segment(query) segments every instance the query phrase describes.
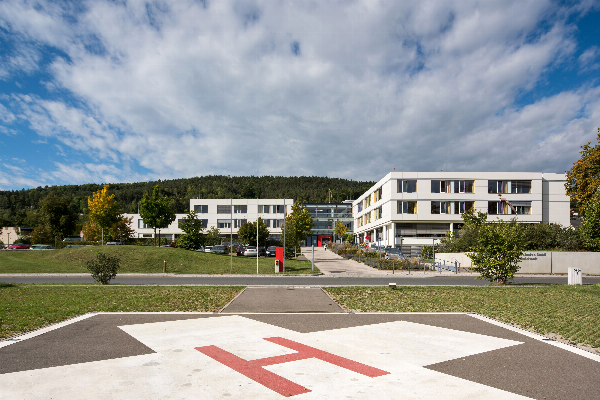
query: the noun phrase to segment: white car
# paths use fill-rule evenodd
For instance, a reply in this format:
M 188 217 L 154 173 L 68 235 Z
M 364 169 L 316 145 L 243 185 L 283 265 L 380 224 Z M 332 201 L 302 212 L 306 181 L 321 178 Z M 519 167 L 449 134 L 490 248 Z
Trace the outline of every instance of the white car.
M 257 255 L 257 248 L 254 246 L 249 246 L 245 248 L 244 252 L 244 256 L 252 256 L 256 257 Z
M 212 246 L 207 246 L 204 248 L 204 252 L 208 252 L 210 253 L 212 249 Z

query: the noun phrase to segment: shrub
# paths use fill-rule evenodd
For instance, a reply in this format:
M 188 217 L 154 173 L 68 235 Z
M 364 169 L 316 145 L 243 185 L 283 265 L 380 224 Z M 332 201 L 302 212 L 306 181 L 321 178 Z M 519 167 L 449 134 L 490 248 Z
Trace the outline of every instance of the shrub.
M 120 265 L 120 260 L 117 256 L 112 256 L 99 252 L 95 258 L 89 260 L 85 263 L 86 267 L 90 272 L 95 281 L 104 285 L 109 284 L 111 280 L 115 278 Z

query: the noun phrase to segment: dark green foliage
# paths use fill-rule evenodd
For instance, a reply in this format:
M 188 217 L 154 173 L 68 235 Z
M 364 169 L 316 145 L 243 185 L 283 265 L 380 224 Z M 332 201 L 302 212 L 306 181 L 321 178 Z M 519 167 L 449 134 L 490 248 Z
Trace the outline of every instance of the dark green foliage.
M 120 264 L 120 260 L 117 256 L 113 256 L 98 252 L 95 258 L 88 260 L 85 264 L 86 267 L 90 272 L 95 281 L 105 285 L 109 284 L 111 280 L 116 277 Z
M 73 233 L 75 229 L 78 218 L 78 216 L 70 206 L 71 200 L 68 196 L 59 196 L 52 194 L 50 194 L 41 201 L 41 208 L 40 212 L 44 225 L 52 236 L 56 236 L 61 239 Z
M 257 240 L 257 226 L 256 222 L 246 222 L 239 228 L 238 232 L 238 236 L 241 242 L 246 245 L 252 246 L 256 246 Z M 266 246 L 268 238 L 270 234 L 266 224 L 261 218 L 259 218 L 258 233 L 258 242 L 259 246 Z
M 180 225 L 181 229 L 186 233 L 181 235 L 177 241 L 178 247 L 190 250 L 198 249 L 205 244 L 205 236 L 203 233 L 202 221 L 198 219 L 196 213 L 193 211 L 189 211 L 185 218 Z
M 333 202 L 340 202 L 347 199 L 356 199 L 376 182 L 362 182 L 337 178 L 319 177 L 276 177 L 270 176 L 254 177 L 203 176 L 193 178 L 133 183 L 115 183 L 110 185 L 109 193 L 115 195 L 115 199 L 123 208 L 123 213 L 137 213 L 140 200 L 145 193 L 151 192 L 158 183 L 163 190 L 163 195 L 169 199 L 175 212 L 180 213 L 188 212 L 190 198 L 238 199 L 243 198 L 290 198 L 302 202 L 326 202 L 328 198 L 328 187 L 332 190 Z M 52 194 L 56 196 L 67 196 L 69 200 L 68 208 L 76 214 L 87 213 L 87 198 L 102 188 L 104 184 L 85 184 L 83 185 L 47 186 L 28 190 L 0 191 L 0 221 L 2 226 L 10 226 L 33 227 L 41 225 L 36 219 L 43 199 Z
M 540 224 L 522 224 L 523 230 L 525 246 L 525 250 L 529 251 L 534 250 L 549 250 L 558 249 L 566 251 L 577 251 L 581 249 L 582 245 L 582 240 L 578 231 L 570 227 L 566 228 L 559 224 L 553 223 L 549 224 L 544 223 Z
M 587 204 L 587 208 L 580 228 L 581 235 L 585 249 L 592 251 L 600 251 L 600 191 L 597 188 L 591 199 Z

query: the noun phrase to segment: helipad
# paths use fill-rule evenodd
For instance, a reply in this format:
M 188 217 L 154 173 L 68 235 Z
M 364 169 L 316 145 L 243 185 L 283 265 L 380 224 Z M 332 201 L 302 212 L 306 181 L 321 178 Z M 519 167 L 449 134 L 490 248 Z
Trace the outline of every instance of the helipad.
M 600 357 L 569 346 L 544 341 L 541 337 L 511 328 L 472 314 L 348 314 L 342 313 L 264 314 L 196 314 L 192 313 L 148 314 L 101 313 L 88 315 L 39 334 L 31 334 L 17 341 L 0 343 L 0 399 L 276 399 L 287 397 L 302 399 L 587 399 L 597 398 L 600 391 Z

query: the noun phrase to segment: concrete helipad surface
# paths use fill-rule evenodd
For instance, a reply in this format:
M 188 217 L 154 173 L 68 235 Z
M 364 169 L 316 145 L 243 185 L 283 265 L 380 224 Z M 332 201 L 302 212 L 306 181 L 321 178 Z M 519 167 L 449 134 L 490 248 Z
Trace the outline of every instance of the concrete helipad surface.
M 23 337 L 17 341 L 0 343 L 0 399 L 277 399 L 289 396 L 300 399 L 591 399 L 598 398 L 600 387 L 600 357 L 554 342 L 546 342 L 540 337 L 468 314 L 367 314 L 325 313 L 283 314 L 103 313 L 90 315 Z

